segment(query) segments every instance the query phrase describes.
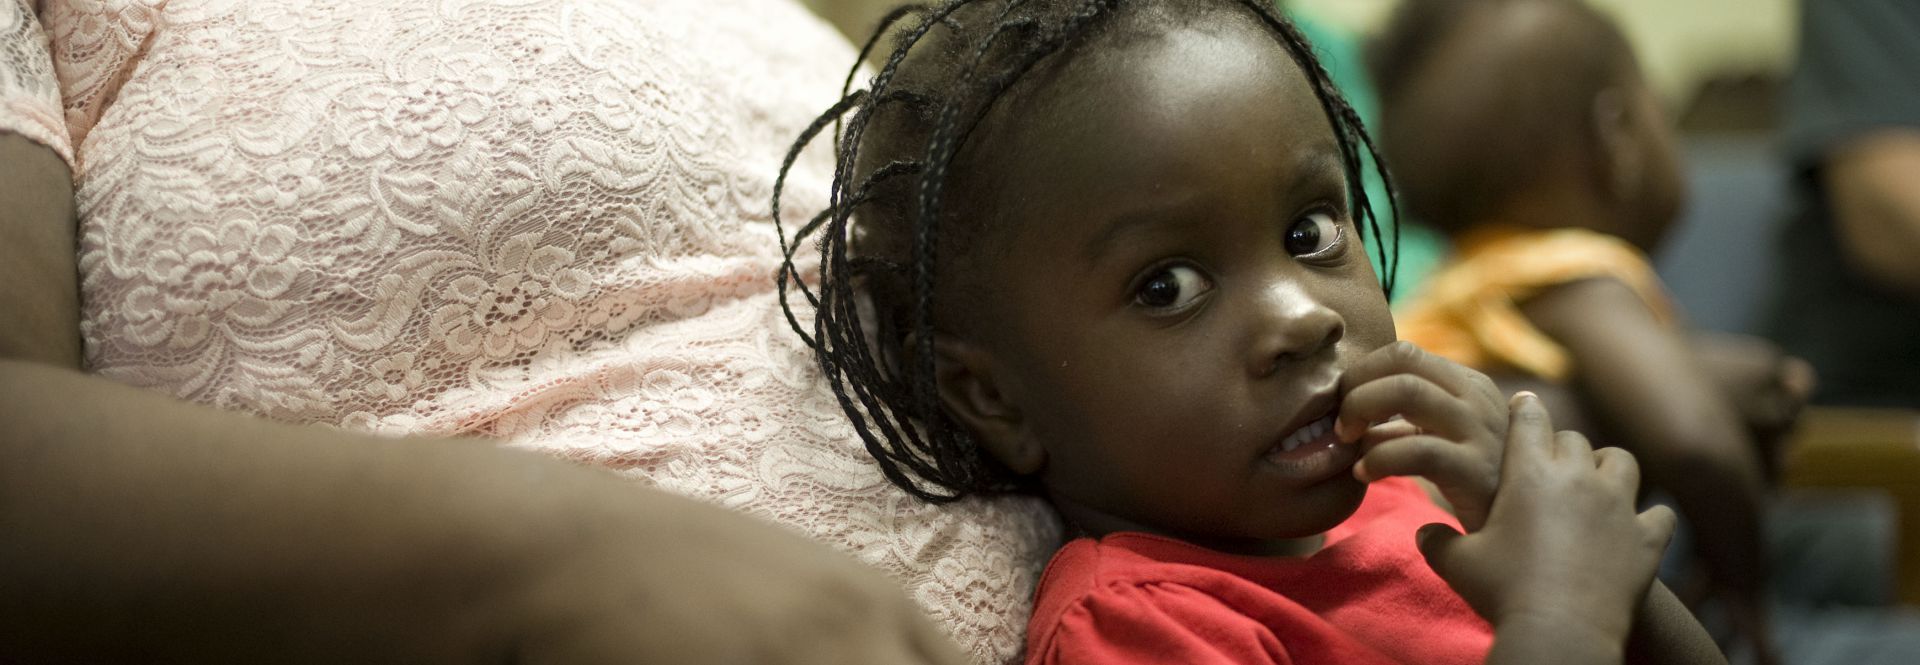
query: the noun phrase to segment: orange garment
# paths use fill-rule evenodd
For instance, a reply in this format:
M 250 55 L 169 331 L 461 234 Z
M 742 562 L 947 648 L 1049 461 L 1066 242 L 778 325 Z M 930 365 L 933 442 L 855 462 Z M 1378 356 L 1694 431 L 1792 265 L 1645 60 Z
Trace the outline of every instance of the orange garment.
M 1565 348 L 1533 325 L 1519 309 L 1519 304 L 1538 292 L 1554 286 L 1591 278 L 1613 278 L 1633 289 L 1662 323 L 1672 323 L 1673 306 L 1645 254 L 1619 238 L 1578 228 L 1538 230 L 1502 226 L 1478 228 L 1457 239 L 1455 256 L 1441 267 L 1418 294 L 1395 314 L 1400 337 L 1445 358 L 1483 371 L 1515 370 L 1553 381 L 1567 380 L 1572 363 Z

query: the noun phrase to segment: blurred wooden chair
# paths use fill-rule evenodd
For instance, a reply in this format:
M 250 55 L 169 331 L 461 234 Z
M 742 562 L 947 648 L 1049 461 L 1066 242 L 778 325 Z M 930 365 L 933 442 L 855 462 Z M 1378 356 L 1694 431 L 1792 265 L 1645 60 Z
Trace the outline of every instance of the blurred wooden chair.
M 1782 471 L 1783 483 L 1790 488 L 1825 489 L 1872 489 L 1887 492 L 1897 505 L 1898 526 L 1896 561 L 1898 585 L 1896 596 L 1903 604 L 1920 605 L 1920 410 L 1809 407 L 1803 414 L 1786 450 Z

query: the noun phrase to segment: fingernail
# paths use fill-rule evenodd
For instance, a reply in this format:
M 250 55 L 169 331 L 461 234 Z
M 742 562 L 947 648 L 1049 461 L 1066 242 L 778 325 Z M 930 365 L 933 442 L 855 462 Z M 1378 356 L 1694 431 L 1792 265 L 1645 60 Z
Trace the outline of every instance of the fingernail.
M 1370 483 L 1371 481 L 1366 472 L 1364 465 L 1364 460 L 1357 461 L 1352 468 L 1353 476 L 1358 480 L 1364 483 Z
M 1531 391 L 1522 390 L 1515 393 L 1512 400 L 1515 404 L 1525 400 L 1537 400 L 1538 396 Z
M 1357 440 L 1357 437 L 1349 432 L 1350 428 L 1345 420 L 1337 419 L 1334 425 L 1334 430 L 1338 440 L 1342 443 L 1350 443 Z

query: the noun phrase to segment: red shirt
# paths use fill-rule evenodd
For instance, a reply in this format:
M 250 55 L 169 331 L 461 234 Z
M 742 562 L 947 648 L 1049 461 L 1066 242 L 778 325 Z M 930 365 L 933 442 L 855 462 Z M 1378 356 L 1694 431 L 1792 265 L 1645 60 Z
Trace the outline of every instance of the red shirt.
M 1492 628 L 1428 568 L 1415 543 L 1415 530 L 1431 522 L 1459 525 L 1409 479 L 1388 479 L 1373 484 L 1357 513 L 1327 534 L 1323 549 L 1305 558 L 1267 558 L 1230 555 L 1161 536 L 1130 532 L 1072 541 L 1055 555 L 1042 579 L 1027 638 L 1027 664 L 1092 663 L 1374 663 L 1479 664 L 1492 644 Z

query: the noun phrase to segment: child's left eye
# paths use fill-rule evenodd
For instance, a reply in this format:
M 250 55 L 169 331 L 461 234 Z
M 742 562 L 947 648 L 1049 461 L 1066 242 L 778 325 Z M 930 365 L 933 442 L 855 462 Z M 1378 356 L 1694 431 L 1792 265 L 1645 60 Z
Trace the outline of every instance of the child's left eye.
M 1306 256 L 1324 252 L 1338 244 L 1341 234 L 1341 230 L 1336 219 L 1329 213 L 1323 211 L 1310 213 L 1298 219 L 1285 233 L 1284 243 L 1286 251 L 1292 256 Z
M 1201 295 L 1212 288 L 1212 283 L 1193 266 L 1175 265 L 1158 270 L 1136 289 L 1134 299 L 1138 304 L 1155 309 L 1181 309 L 1191 304 Z

